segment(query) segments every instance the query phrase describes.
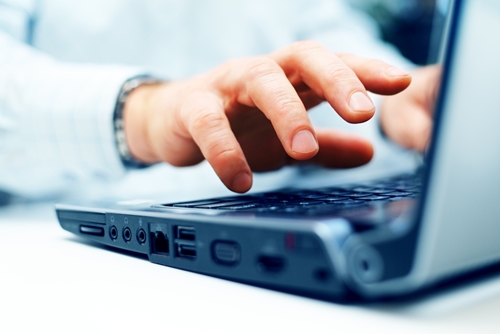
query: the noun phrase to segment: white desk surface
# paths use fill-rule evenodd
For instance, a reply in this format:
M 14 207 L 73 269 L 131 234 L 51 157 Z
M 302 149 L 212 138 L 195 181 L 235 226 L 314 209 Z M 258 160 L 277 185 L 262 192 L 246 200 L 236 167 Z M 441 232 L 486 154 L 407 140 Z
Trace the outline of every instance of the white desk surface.
M 60 228 L 50 204 L 0 207 L 0 333 L 73 333 L 77 332 L 136 333 L 338 333 L 362 332 L 405 333 L 411 332 L 426 333 L 500 333 L 500 273 L 410 301 L 364 305 L 344 305 L 301 297 L 192 273 L 151 263 L 144 259 L 112 251 L 84 241 Z

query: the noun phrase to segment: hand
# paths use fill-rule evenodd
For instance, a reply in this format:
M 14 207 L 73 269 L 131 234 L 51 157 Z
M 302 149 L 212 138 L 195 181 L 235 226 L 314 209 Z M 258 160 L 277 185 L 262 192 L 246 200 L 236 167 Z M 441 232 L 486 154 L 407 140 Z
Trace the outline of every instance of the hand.
M 411 81 L 410 75 L 381 61 L 365 59 L 347 54 L 335 54 L 313 42 L 298 42 L 266 56 L 231 61 L 208 73 L 187 80 L 162 84 L 140 86 L 131 93 L 125 105 L 124 118 L 127 141 L 133 156 L 139 160 L 148 163 L 163 161 L 176 166 L 186 166 L 196 164 L 206 159 L 226 186 L 236 192 L 248 192 L 252 183 L 252 171 L 262 171 L 278 169 L 284 165 L 306 160 L 329 167 L 352 167 L 364 164 L 372 158 L 373 150 L 371 144 L 365 140 L 346 133 L 313 129 L 306 110 L 325 100 L 335 109 L 344 120 L 353 123 L 364 122 L 373 116 L 375 108 L 367 94 L 366 89 L 379 94 L 394 94 L 406 88 Z
M 436 100 L 441 72 L 441 66 L 436 65 L 420 68 L 413 73 L 413 79 L 411 85 L 403 92 L 395 96 L 385 97 L 381 107 L 381 125 L 384 132 L 390 139 L 404 147 L 422 152 L 426 150 L 430 139 L 432 127 L 432 113 Z

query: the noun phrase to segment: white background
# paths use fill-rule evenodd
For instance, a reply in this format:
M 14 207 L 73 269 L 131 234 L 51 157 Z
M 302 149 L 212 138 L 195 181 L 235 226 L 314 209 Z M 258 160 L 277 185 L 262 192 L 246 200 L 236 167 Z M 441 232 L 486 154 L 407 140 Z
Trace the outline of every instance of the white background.
M 500 273 L 443 290 L 434 292 L 412 300 L 380 303 L 345 305 L 306 298 L 192 273 L 151 263 L 147 260 L 87 242 L 63 230 L 59 226 L 51 204 L 7 206 L 0 211 L 0 333 L 82 333 L 87 332 L 158 333 L 348 333 L 353 332 L 414 333 L 498 333 L 500 329 Z

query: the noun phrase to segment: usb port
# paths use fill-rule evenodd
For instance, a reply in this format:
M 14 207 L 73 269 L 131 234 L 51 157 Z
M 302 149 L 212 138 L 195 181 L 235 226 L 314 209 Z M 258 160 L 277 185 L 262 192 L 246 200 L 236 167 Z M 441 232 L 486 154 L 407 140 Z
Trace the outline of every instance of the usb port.
M 196 239 L 195 234 L 195 229 L 194 227 L 186 226 L 176 226 L 176 238 L 182 240 L 193 241 Z
M 196 248 L 194 245 L 184 244 L 177 244 L 176 251 L 177 258 L 178 257 L 191 259 L 195 259 L 197 254 Z

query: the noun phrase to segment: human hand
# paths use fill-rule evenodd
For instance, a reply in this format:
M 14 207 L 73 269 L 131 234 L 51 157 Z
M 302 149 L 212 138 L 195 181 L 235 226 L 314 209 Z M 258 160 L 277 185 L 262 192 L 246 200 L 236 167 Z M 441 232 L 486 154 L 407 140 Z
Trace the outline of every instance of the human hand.
M 124 110 L 125 131 L 130 151 L 135 158 L 146 163 L 162 161 L 178 166 L 190 166 L 206 159 L 226 186 L 236 192 L 248 192 L 252 183 L 252 171 L 263 171 L 277 169 L 285 165 L 307 160 L 324 166 L 337 168 L 354 167 L 367 163 L 373 155 L 373 149 L 370 143 L 356 136 L 332 130 L 313 129 L 306 111 L 326 99 L 343 119 L 351 123 L 364 122 L 373 116 L 375 108 L 367 94 L 366 89 L 379 94 L 395 94 L 406 88 L 412 80 L 409 74 L 378 60 L 370 60 L 347 54 L 335 54 L 314 42 L 298 42 L 266 56 L 229 61 L 213 71 L 187 80 L 162 84 L 140 86 L 129 95 Z
M 432 112 L 436 101 L 441 73 L 441 65 L 433 65 L 420 68 L 413 73 L 413 79 L 411 85 L 404 91 L 397 95 L 384 98 L 381 107 L 381 114 L 380 118 L 382 129 L 388 138 L 404 147 L 422 152 L 426 150 L 430 139 L 432 127 Z

